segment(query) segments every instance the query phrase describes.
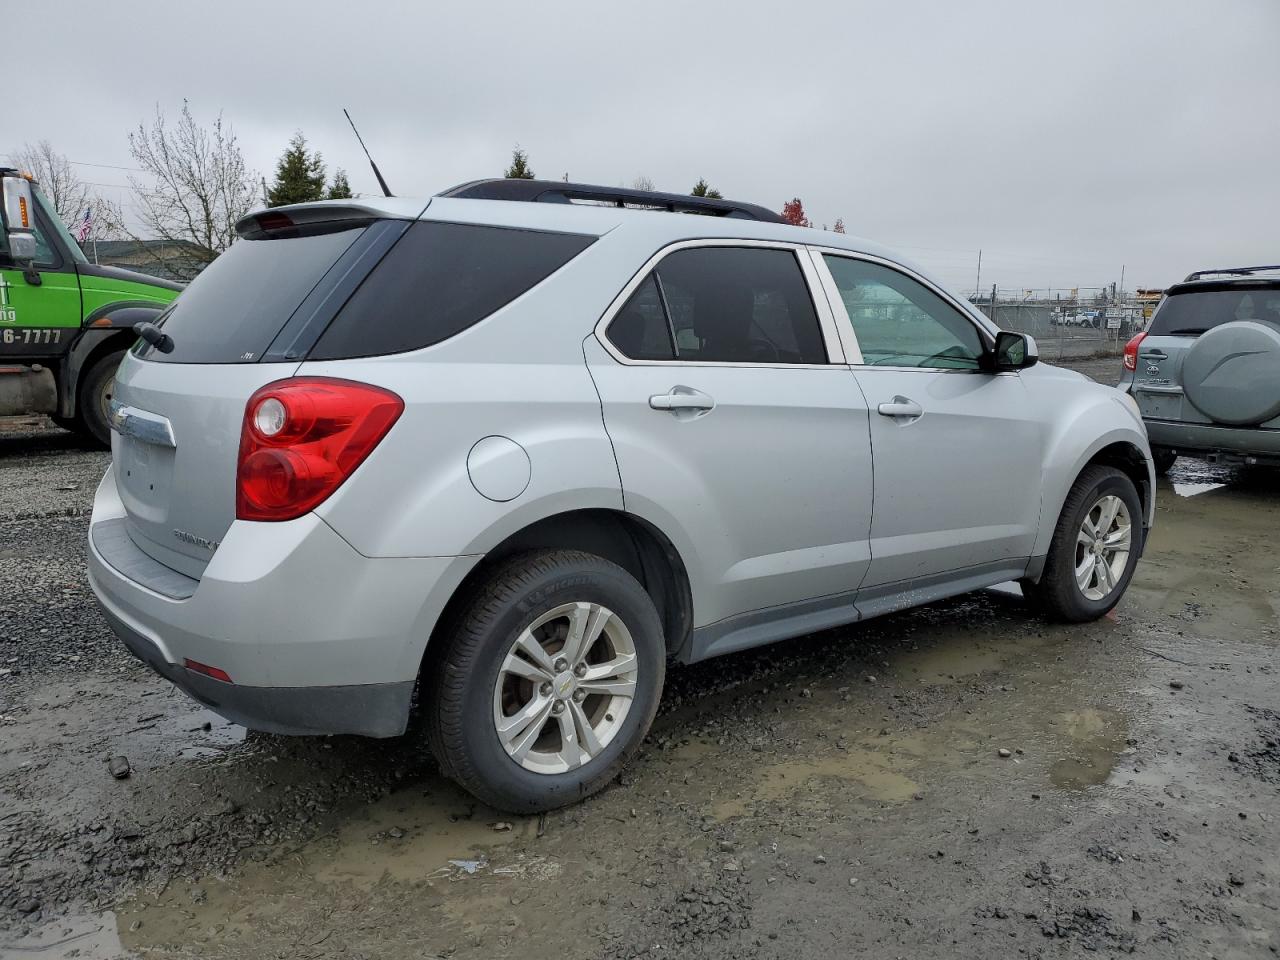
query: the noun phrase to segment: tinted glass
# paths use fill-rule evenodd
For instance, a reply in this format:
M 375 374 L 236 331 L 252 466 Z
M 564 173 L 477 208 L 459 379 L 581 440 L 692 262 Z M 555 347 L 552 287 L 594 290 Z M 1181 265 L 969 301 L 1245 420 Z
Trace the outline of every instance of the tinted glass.
M 628 358 L 642 360 L 672 360 L 675 356 L 671 336 L 655 279 L 651 274 L 637 289 L 609 325 L 607 332 L 610 342 Z
M 983 350 L 982 339 L 974 323 L 928 288 L 903 274 L 878 264 L 834 255 L 824 255 L 854 329 L 865 365 L 910 366 L 937 368 L 977 369 Z
M 310 359 L 338 359 L 389 354 L 422 348 L 442 341 L 470 327 L 533 287 L 590 245 L 596 237 L 560 233 L 423 221 L 414 223 L 368 277 L 317 342 Z
M 656 271 L 675 337 L 678 360 L 744 363 L 827 363 L 827 357 L 818 320 L 802 273 L 793 251 L 742 247 L 709 247 L 680 250 L 662 260 Z
M 365 228 L 361 226 L 311 230 L 307 234 L 265 239 L 240 239 L 218 257 L 184 290 L 160 323 L 174 342 L 174 349 L 166 355 L 144 344 L 135 349 L 148 360 L 175 363 L 220 363 L 253 362 L 258 360 L 300 303 Z
M 1241 320 L 1256 320 L 1280 327 L 1280 286 L 1270 288 L 1260 286 L 1226 288 L 1217 290 L 1174 293 L 1168 297 L 1156 312 L 1149 331 L 1149 335 L 1196 336 L 1221 324 Z

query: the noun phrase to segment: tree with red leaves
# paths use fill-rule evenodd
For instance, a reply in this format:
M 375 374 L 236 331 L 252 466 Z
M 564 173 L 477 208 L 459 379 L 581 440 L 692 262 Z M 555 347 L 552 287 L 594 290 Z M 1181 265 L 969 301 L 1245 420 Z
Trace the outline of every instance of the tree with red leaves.
M 792 225 L 811 228 L 812 224 L 805 214 L 801 200 L 797 197 L 790 201 L 785 203 L 781 213 L 783 220 Z
M 840 234 L 845 234 L 846 232 L 845 226 L 842 218 L 837 218 L 833 227 L 833 232 Z

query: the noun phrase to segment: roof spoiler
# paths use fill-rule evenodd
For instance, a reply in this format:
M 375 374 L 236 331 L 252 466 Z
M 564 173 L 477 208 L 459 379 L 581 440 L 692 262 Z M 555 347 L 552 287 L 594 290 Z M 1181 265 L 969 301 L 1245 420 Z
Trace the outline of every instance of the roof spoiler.
M 321 223 L 338 223 L 351 220 L 352 224 L 380 219 L 416 219 L 426 207 L 422 200 L 410 201 L 400 198 L 393 198 L 389 201 L 382 198 L 373 198 L 367 202 L 358 199 L 348 200 L 316 201 L 255 210 L 237 221 L 235 228 L 239 236 L 248 239 L 262 239 L 271 235 L 273 231 Z
M 556 181 L 520 179 L 486 179 L 463 183 L 436 195 L 443 198 L 482 199 L 553 203 L 589 202 L 604 205 L 706 215 L 780 223 L 786 222 L 777 213 L 755 204 L 677 194 Z
M 1240 267 L 1204 270 L 1194 272 L 1188 275 L 1183 282 L 1189 282 L 1201 279 L 1207 276 L 1247 276 L 1258 273 L 1267 272 L 1280 272 L 1280 265 Z

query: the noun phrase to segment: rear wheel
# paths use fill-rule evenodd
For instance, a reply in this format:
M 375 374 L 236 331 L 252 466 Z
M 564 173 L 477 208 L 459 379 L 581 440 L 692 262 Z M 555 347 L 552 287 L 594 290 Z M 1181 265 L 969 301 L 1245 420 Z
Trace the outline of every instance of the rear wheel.
M 105 355 L 96 361 L 81 380 L 78 392 L 78 420 L 84 431 L 101 446 L 110 446 L 110 404 L 114 389 L 115 373 L 124 355 L 123 350 Z
M 1104 615 L 1120 601 L 1131 579 L 1142 547 L 1143 530 L 1141 504 L 1132 479 L 1115 468 L 1097 465 L 1086 468 L 1075 482 L 1067 498 L 1047 556 L 1044 571 L 1038 583 L 1023 581 L 1024 594 L 1053 618 L 1073 622 L 1091 621 Z
M 653 720 L 664 680 L 665 648 L 659 616 L 644 588 L 621 567 L 598 557 L 573 550 L 523 554 L 500 565 L 478 590 L 443 641 L 448 646 L 432 656 L 424 685 L 428 739 L 445 773 L 484 802 L 515 813 L 547 810 L 579 800 L 602 789 L 634 754 Z
M 1157 447 L 1152 447 L 1152 452 L 1153 462 L 1157 475 L 1165 475 L 1172 467 L 1177 458 L 1177 454 L 1175 450 L 1169 448 Z

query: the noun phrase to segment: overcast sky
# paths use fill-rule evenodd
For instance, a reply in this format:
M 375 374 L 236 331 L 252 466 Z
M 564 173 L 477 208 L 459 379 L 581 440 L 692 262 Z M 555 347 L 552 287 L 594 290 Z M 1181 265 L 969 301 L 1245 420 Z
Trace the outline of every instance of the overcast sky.
M 646 175 L 661 189 L 686 192 L 701 175 L 728 196 L 777 208 L 796 195 L 817 225 L 842 217 L 849 231 L 895 246 L 961 290 L 972 290 L 981 247 L 983 287 L 1089 287 L 1118 281 L 1124 264 L 1126 287 L 1167 285 L 1195 268 L 1280 261 L 1280 0 L 1040 0 L 737 2 L 412 3 L 259 1 L 66 3 L 49 1 L 0 14 L 11 41 L 19 15 L 29 29 L 7 47 L 0 155 L 43 137 L 74 161 L 86 181 L 126 185 L 131 161 L 126 134 L 159 105 L 173 115 L 186 97 L 199 119 L 221 112 L 234 127 L 250 165 L 268 176 L 292 131 L 301 129 L 330 165 L 346 167 L 356 192 L 378 191 L 340 111 L 348 106 L 396 194 L 426 195 L 469 179 L 500 175 L 518 142 L 539 176 L 618 185 Z M 103 185 L 102 192 L 127 202 L 128 190 Z

